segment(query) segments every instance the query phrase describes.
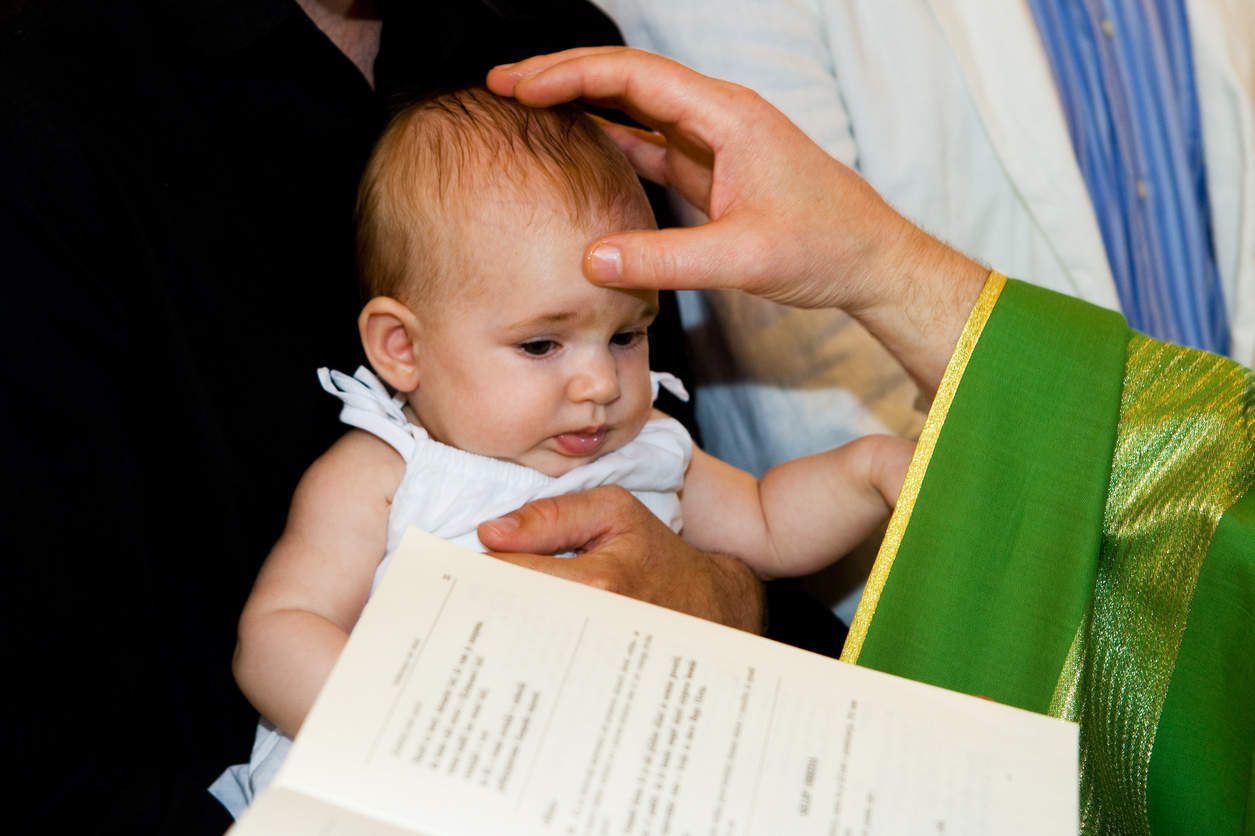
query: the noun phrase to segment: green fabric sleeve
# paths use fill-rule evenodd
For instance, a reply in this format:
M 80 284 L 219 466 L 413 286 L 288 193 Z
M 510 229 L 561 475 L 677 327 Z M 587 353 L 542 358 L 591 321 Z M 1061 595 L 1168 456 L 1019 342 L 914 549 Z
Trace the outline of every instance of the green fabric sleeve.
M 1079 722 L 1082 832 L 1235 833 L 1255 829 L 1250 806 L 1255 795 L 1255 655 L 1248 647 L 1255 633 L 1255 377 L 1246 369 L 1215 355 L 1160 343 L 1128 330 L 1120 316 L 1019 282 L 1007 282 L 979 333 L 953 393 L 927 420 L 936 444 L 921 459 L 918 494 L 902 519 L 900 539 L 877 560 L 878 597 L 866 597 L 865 627 L 849 657 L 871 667 Z
M 1026 284 L 1009 280 L 983 330 L 946 418 L 906 531 L 859 656 L 859 664 L 1040 712 L 1046 712 L 1064 659 L 1092 595 L 1107 481 L 1118 414 L 1127 329 L 1120 316 Z
M 1249 493 L 1222 516 L 1197 583 L 1193 603 L 1158 730 L 1149 775 L 1149 817 L 1152 833 L 1238 833 L 1255 829 L 1255 808 L 1247 809 L 1255 789 L 1252 759 L 1255 751 L 1255 583 L 1255 493 Z

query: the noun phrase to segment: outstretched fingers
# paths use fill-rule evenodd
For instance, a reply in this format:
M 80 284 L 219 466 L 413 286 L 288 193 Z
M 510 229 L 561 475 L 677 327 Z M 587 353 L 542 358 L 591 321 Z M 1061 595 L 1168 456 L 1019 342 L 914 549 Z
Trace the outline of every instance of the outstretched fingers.
M 623 46 L 597 46 L 595 47 L 579 47 L 556 52 L 537 55 L 513 63 L 500 65 L 491 69 L 487 77 L 487 87 L 499 95 L 513 96 L 515 86 L 521 80 L 537 74 L 559 63 L 583 56 L 611 54 L 624 50 Z
M 726 83 L 702 75 L 676 62 L 661 56 L 626 47 L 584 47 L 533 57 L 512 65 L 495 68 L 488 75 L 488 88 L 501 95 L 509 95 L 530 106 L 543 107 L 580 99 L 625 111 L 640 123 L 665 132 L 670 126 L 678 126 L 700 137 L 719 135 L 704 124 L 713 112 L 705 106 Z

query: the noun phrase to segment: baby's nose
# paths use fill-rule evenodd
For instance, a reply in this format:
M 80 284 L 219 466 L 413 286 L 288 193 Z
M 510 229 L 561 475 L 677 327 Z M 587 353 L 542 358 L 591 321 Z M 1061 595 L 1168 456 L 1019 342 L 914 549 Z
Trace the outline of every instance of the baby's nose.
M 599 358 L 582 369 L 571 379 L 568 388 L 568 395 L 572 401 L 579 402 L 589 401 L 599 404 L 608 404 L 619 398 L 619 381 L 613 357 Z

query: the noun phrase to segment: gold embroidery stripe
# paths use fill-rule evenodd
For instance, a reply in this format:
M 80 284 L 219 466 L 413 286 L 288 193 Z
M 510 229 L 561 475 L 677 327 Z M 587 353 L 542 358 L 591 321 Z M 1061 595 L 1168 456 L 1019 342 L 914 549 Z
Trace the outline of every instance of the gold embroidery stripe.
M 906 529 L 937 440 L 954 396 L 975 346 L 1007 280 L 1004 274 L 994 271 L 989 274 L 950 359 L 922 430 L 898 500 L 851 625 L 841 656 L 842 661 L 856 663 L 881 594 L 886 583 Z
M 1130 338 L 1094 597 L 1072 645 L 1053 696 L 1050 713 L 1080 722 L 1082 830 L 1087 833 L 1150 833 L 1147 798 L 1149 771 L 1156 731 L 1171 682 L 1200 570 L 1222 513 L 1255 484 L 1255 378 L 1240 366 L 1213 354 L 1167 345 L 1134 333 Z

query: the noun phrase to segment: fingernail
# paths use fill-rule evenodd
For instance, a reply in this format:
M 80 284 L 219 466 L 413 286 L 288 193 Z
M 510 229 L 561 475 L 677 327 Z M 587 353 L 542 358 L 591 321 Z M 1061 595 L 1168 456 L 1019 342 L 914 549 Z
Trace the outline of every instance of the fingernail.
M 614 285 L 622 279 L 622 258 L 620 248 L 607 244 L 600 244 L 589 253 L 585 272 L 589 278 L 603 285 Z
M 515 66 L 517 62 L 509 62 L 511 63 L 498 64 L 492 68 L 494 71 L 499 70 L 506 70 Z
M 502 536 L 510 534 L 519 528 L 519 520 L 513 516 L 506 516 L 494 519 L 481 524 L 484 527 L 490 528 L 497 534 Z

